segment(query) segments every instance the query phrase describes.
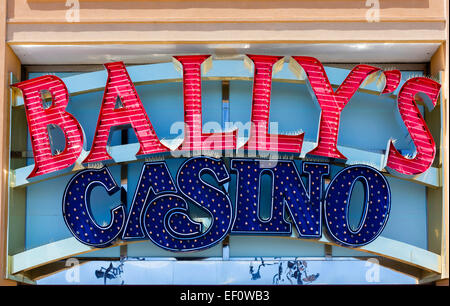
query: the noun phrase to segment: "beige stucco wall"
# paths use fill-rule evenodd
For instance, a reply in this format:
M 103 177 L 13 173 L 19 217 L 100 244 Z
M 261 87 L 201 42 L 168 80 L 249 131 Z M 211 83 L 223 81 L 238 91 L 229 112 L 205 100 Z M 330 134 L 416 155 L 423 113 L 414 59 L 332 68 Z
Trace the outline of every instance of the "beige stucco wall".
M 0 285 L 7 285 L 15 283 L 4 279 L 6 271 L 6 240 L 8 191 L 7 193 L 8 180 L 9 140 L 9 79 L 8 77 L 11 72 L 20 77 L 20 62 L 11 49 L 6 43 L 4 38 L 6 30 L 6 3 L 0 0 L 0 87 L 0 97 L 1 101 L 0 116 L 0 124 L 1 130 L 0 137 L 0 141 L 2 148 L 0 151 L 0 162 L 1 166 L 0 181 Z
M 364 0 L 290 1 L 254 1 L 218 1 L 98 1 L 80 0 L 79 21 L 68 23 L 65 18 L 68 11 L 64 1 L 52 0 L 8 0 L 7 23 L 7 40 L 10 44 L 27 43 L 59 43 L 63 42 L 82 43 L 105 43 L 116 42 L 123 43 L 138 42 L 142 43 L 211 42 L 243 42 L 254 41 L 267 42 L 296 41 L 300 42 L 353 41 L 443 41 L 445 24 L 444 0 L 400 1 L 379 0 L 379 20 L 375 18 L 374 11 Z

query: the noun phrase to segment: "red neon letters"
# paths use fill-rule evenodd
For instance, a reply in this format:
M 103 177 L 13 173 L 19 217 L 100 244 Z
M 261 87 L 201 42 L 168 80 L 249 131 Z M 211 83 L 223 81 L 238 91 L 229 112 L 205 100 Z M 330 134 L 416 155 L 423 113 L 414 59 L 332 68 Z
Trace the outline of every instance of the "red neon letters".
M 249 150 L 287 152 L 300 153 L 301 151 L 304 135 L 303 133 L 296 135 L 274 135 L 268 133 L 269 125 L 270 101 L 271 94 L 272 72 L 273 65 L 283 57 L 279 56 L 273 56 L 247 55 L 254 63 L 254 73 L 253 90 L 250 137 L 244 148 Z
M 95 134 L 91 149 L 89 154 L 83 162 L 86 163 L 98 162 L 111 159 L 106 149 L 111 128 L 121 125 L 131 124 L 135 132 L 140 145 L 137 155 L 144 155 L 169 151 L 160 142 L 147 115 L 133 84 L 123 63 L 119 62 L 104 64 L 108 72 L 108 78 L 105 89 Z M 119 98 L 123 106 L 116 109 L 116 99 Z
M 34 168 L 28 178 L 46 174 L 67 168 L 74 164 L 81 152 L 83 147 L 83 134 L 81 126 L 73 116 L 65 111 L 69 98 L 67 88 L 61 79 L 52 75 L 46 75 L 12 85 L 23 92 L 24 105 L 27 118 L 35 164 Z M 64 150 L 60 154 L 52 155 L 50 143 L 48 129 L 50 125 L 56 125 L 60 127 L 64 133 L 66 141 Z M 50 107 L 44 109 L 41 96 L 43 91 L 48 91 L 51 95 L 52 99 L 52 103 Z
M 398 70 L 388 70 L 390 71 L 385 71 L 383 72 L 385 77 L 385 86 L 382 92 L 382 94 L 384 94 L 391 93 L 395 91 L 399 85 L 401 80 L 401 72 Z
M 184 105 L 184 112 L 185 130 L 183 143 L 181 144 L 180 149 L 189 151 L 204 150 L 231 150 L 236 147 L 237 131 L 225 133 L 202 133 L 202 112 L 201 89 L 201 65 L 210 55 L 198 55 L 196 56 L 176 56 L 175 58 L 182 64 L 183 70 L 183 83 Z
M 83 144 L 83 135 L 81 126 L 73 116 L 65 111 L 68 101 L 68 91 L 62 80 L 54 76 L 44 76 L 11 85 L 22 90 L 35 161 L 35 166 L 29 177 L 41 175 L 64 169 L 73 165 L 81 153 Z M 84 163 L 100 162 L 112 159 L 107 151 L 108 139 L 112 128 L 125 125 L 131 125 L 135 132 L 140 145 L 137 156 L 170 151 L 159 140 L 147 115 L 123 62 L 105 64 L 108 73 L 108 77 L 92 146 Z M 356 65 L 335 92 L 331 86 L 322 64 L 316 58 L 300 56 L 292 57 L 304 70 L 321 110 L 317 146 L 307 154 L 341 160 L 348 159 L 337 150 L 340 118 L 342 111 L 365 79 L 380 69 L 367 65 Z M 402 119 L 415 145 L 417 151 L 414 158 L 404 157 L 390 142 L 386 166 L 388 170 L 400 175 L 415 175 L 425 172 L 432 164 L 435 154 L 435 143 L 417 107 L 415 100 L 417 94 L 429 102 L 429 109 L 435 108 L 441 85 L 427 78 L 412 78 L 405 83 L 398 94 L 398 108 Z M 243 148 L 249 150 L 301 153 L 304 135 L 283 135 L 269 134 L 269 121 L 272 73 L 274 64 L 283 58 L 279 56 L 249 55 L 254 64 L 254 72 L 250 138 Z M 176 56 L 183 68 L 183 84 L 185 129 L 184 142 L 175 150 L 230 150 L 237 149 L 237 130 L 223 133 L 202 133 L 201 65 L 210 56 L 206 55 Z M 52 156 L 47 129 L 49 125 L 58 125 L 64 132 L 66 143 L 64 151 Z M 394 92 L 400 84 L 401 74 L 398 70 L 384 71 L 385 85 L 382 94 Z M 42 106 L 41 95 L 42 90 L 48 90 L 52 96 L 52 106 L 46 109 Z M 123 104 L 116 108 L 118 97 Z
M 292 58 L 297 61 L 302 67 L 306 74 L 315 96 L 321 108 L 321 113 L 318 137 L 318 145 L 312 150 L 306 154 L 344 160 L 348 159 L 339 152 L 337 148 L 337 142 L 339 130 L 339 124 L 341 113 L 348 102 L 368 75 L 379 70 L 379 68 L 366 65 L 358 65 L 352 70 L 344 81 L 335 92 L 333 90 L 323 67 L 319 60 L 311 57 L 295 56 Z
M 401 175 L 416 175 L 425 172 L 431 165 L 435 156 L 435 144 L 432 136 L 416 104 L 415 99 L 417 94 L 426 102 L 429 110 L 431 110 L 435 107 L 441 86 L 433 80 L 421 77 L 417 77 L 408 80 L 400 90 L 397 101 L 398 107 L 401 117 L 407 128 L 416 148 L 416 155 L 412 158 L 404 157 L 395 147 L 391 140 L 389 144 L 389 153 L 386 168 L 391 172 Z

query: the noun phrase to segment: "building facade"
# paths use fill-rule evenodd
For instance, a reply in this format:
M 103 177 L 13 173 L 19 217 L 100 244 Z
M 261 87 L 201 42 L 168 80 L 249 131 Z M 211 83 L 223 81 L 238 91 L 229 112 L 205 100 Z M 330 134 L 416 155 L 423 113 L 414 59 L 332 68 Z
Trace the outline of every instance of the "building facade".
M 153 271 L 155 279 L 130 278 L 133 283 L 183 284 L 193 282 L 219 285 L 243 277 L 234 283 L 345 283 L 346 273 L 324 274 L 330 262 L 346 264 L 362 275 L 347 275 L 349 284 L 367 276 L 372 264 L 410 278 L 416 283 L 448 284 L 448 0 L 395 1 L 377 0 L 290 1 L 242 1 L 0 0 L 0 97 L 1 101 L 0 280 L 0 285 L 37 284 L 63 273 L 67 284 L 67 269 L 78 263 L 100 263 L 106 267 L 92 268 L 98 282 L 122 278 L 125 270 Z M 94 185 L 106 188 L 86 188 L 77 197 L 71 198 L 79 183 L 98 172 Z M 347 190 L 338 186 L 347 172 L 363 170 L 370 174 L 355 174 Z M 337 227 L 332 218 L 343 218 L 349 233 Z M 325 141 L 328 125 L 335 124 L 331 144 Z M 160 179 L 149 181 L 146 168 L 158 171 Z M 149 209 L 171 199 L 167 210 Z M 184 176 L 199 163 L 203 168 L 193 176 Z M 372 187 L 386 196 L 372 199 Z M 300 180 L 297 187 L 287 187 L 289 179 Z M 81 204 L 80 216 L 69 206 Z M 192 270 L 198 269 L 199 280 L 192 280 Z M 413 98 L 404 102 L 405 92 L 413 92 Z M 314 203 L 314 181 L 320 194 Z M 199 198 L 184 190 L 193 187 Z M 382 177 L 379 186 L 369 180 Z M 86 224 L 77 221 L 88 213 Z M 178 277 L 165 278 L 169 270 Z M 158 221 L 165 227 L 158 233 Z M 283 175 L 293 168 L 292 176 Z M 108 179 L 115 183 L 107 188 Z

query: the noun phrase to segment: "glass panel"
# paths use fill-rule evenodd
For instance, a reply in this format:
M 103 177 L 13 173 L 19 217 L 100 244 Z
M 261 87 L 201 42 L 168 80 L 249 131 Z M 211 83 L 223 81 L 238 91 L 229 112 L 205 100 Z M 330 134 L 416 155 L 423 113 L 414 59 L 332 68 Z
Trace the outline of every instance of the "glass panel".
M 132 285 L 145 284 L 174 285 L 302 285 L 329 284 L 416 284 L 416 279 L 412 277 L 389 269 L 380 265 L 376 258 L 361 260 L 354 258 L 335 258 L 331 260 L 320 259 L 284 258 L 256 258 L 252 260 L 242 259 L 224 261 L 215 259 L 187 261 L 167 260 L 129 259 L 118 261 L 91 261 L 78 266 L 76 259 L 71 259 L 67 266 L 74 265 L 71 268 L 39 280 L 37 284 L 128 284 Z

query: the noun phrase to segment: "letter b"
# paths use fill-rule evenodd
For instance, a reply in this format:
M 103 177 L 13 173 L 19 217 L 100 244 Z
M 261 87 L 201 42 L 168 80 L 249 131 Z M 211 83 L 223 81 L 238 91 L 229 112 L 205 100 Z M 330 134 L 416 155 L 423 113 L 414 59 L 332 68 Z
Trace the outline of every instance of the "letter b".
M 65 111 L 69 98 L 68 91 L 63 81 L 58 77 L 51 75 L 47 75 L 14 84 L 12 86 L 18 88 L 23 92 L 24 104 L 30 135 L 35 164 L 34 168 L 28 178 L 37 176 L 64 169 L 74 164 L 78 157 L 81 153 L 83 145 L 83 134 L 81 126 L 73 116 Z M 48 130 L 49 125 L 56 125 L 60 127 L 64 133 L 65 137 L 65 149 L 60 153 L 52 156 Z M 50 107 L 46 108 L 43 107 L 41 95 L 43 91 L 49 91 L 52 98 L 52 103 Z

